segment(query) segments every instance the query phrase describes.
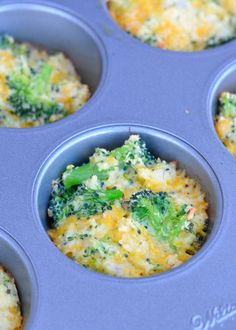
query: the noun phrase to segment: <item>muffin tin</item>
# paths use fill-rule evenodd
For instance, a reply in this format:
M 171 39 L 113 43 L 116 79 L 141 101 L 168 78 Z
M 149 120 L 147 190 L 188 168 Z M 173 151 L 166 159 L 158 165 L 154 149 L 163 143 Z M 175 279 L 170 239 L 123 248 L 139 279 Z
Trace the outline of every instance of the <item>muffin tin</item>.
M 93 94 L 91 100 L 78 112 L 58 122 L 38 128 L 20 129 L 0 128 L 0 186 L 1 209 L 0 226 L 0 261 L 15 277 L 21 298 L 26 330 L 128 329 L 196 330 L 217 328 L 236 329 L 236 292 L 235 288 L 236 264 L 235 258 L 236 212 L 234 205 L 236 190 L 236 161 L 224 147 L 214 131 L 214 117 L 218 95 L 225 89 L 236 90 L 236 41 L 205 51 L 194 53 L 178 53 L 153 48 L 142 43 L 121 30 L 111 18 L 104 1 L 88 0 L 33 2 L 0 1 L 0 33 L 7 32 L 20 40 L 30 41 L 52 50 L 61 50 L 70 56 L 81 73 L 84 82 L 92 87 Z M 52 180 L 58 176 L 68 163 L 85 161 L 97 146 L 113 148 L 121 144 L 133 132 L 142 136 L 153 153 L 167 160 L 177 160 L 178 166 L 186 169 L 187 174 L 196 178 L 206 192 L 209 205 L 210 230 L 208 240 L 197 254 L 187 262 L 171 271 L 151 277 L 126 279 L 103 275 L 84 268 L 65 257 L 53 244 L 47 234 L 46 210 Z

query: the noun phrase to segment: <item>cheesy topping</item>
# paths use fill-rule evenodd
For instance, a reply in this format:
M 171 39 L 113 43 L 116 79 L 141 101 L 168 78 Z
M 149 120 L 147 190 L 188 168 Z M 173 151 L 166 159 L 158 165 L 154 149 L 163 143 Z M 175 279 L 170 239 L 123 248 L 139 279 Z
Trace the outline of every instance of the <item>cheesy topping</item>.
M 53 228 L 49 230 L 49 235 L 55 244 L 65 255 L 81 265 L 106 274 L 123 277 L 136 277 L 147 276 L 167 271 L 190 259 L 198 250 L 205 240 L 207 229 L 207 203 L 199 185 L 194 179 L 188 177 L 183 170 L 177 169 L 176 162 L 167 162 L 153 156 L 148 150 L 145 144 L 138 135 L 131 135 L 124 145 L 111 151 L 97 147 L 95 152 L 90 158 L 89 163 L 79 166 L 69 165 L 60 178 L 53 182 L 48 212 L 50 222 Z
M 88 86 L 81 83 L 80 78 L 72 62 L 62 53 L 49 54 L 44 50 L 40 50 L 33 46 L 27 43 L 17 43 L 11 36 L 3 35 L 0 38 L 0 126 L 20 128 L 28 127 L 32 127 L 54 122 L 67 116 L 78 110 L 88 101 L 90 94 Z
M 0 330 L 23 330 L 22 323 L 22 317 L 20 308 L 20 304 L 18 295 L 14 280 L 0 265 Z
M 233 156 L 236 157 L 236 94 L 227 92 L 223 92 L 219 98 L 219 102 L 218 113 L 215 120 L 215 128 L 218 135 L 221 140 L 226 147 Z
M 119 24 L 121 28 L 142 41 L 152 46 L 175 51 L 194 51 L 201 50 L 221 44 L 228 41 L 236 36 L 236 4 L 235 0 L 108 0 L 108 5 L 112 18 Z

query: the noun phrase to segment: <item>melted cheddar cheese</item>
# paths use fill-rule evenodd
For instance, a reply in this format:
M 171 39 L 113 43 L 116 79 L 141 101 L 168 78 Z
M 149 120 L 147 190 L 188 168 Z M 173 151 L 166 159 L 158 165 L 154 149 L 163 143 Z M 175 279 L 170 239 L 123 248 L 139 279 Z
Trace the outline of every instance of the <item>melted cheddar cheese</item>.
M 121 28 L 144 42 L 152 46 L 175 51 L 192 51 L 201 50 L 221 44 L 235 37 L 236 35 L 236 0 L 143 0 L 108 0 L 108 5 L 111 15 Z
M 170 270 L 191 258 L 202 245 L 206 237 L 207 217 L 207 203 L 199 185 L 195 180 L 188 177 L 184 171 L 176 168 L 176 162 L 167 162 L 158 158 L 152 164 L 146 165 L 140 158 L 137 162 L 134 156 L 130 157 L 129 168 L 115 158 L 112 153 L 97 147 L 95 154 L 90 157 L 90 164 L 96 164 L 100 170 L 110 171 L 107 180 L 101 181 L 94 175 L 83 183 L 86 187 L 95 191 L 101 187 L 105 189 L 120 189 L 123 193 L 123 201 L 116 201 L 111 208 L 106 209 L 103 213 L 95 214 L 86 218 L 79 218 L 74 211 L 55 228 L 49 230 L 49 235 L 56 246 L 68 257 L 80 264 L 96 271 L 115 276 L 128 277 L 136 277 L 147 276 Z M 186 217 L 178 235 L 172 241 L 158 238 L 144 225 L 136 220 L 126 204 L 134 194 L 144 190 L 149 190 L 154 193 L 163 192 L 168 194 L 177 206 L 185 205 L 186 211 Z M 127 142 L 138 142 L 139 136 L 132 135 Z M 58 182 L 53 182 L 53 190 L 57 186 Z M 76 205 L 75 198 L 72 205 Z M 51 209 L 48 215 L 52 216 Z
M 19 297 L 17 291 L 13 278 L 0 266 L 0 330 L 23 330 L 22 323 L 22 317 L 20 307 Z

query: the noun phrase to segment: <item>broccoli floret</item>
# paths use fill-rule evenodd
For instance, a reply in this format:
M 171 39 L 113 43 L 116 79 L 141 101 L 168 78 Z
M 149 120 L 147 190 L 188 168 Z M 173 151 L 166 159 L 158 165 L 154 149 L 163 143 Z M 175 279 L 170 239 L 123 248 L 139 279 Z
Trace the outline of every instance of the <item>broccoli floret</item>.
M 168 241 L 171 245 L 174 240 L 178 237 L 184 224 L 187 219 L 186 213 L 187 205 L 183 205 L 179 208 L 175 205 L 171 197 L 165 192 L 154 193 L 148 190 L 146 190 L 133 194 L 129 202 L 129 207 L 131 211 L 133 218 L 140 223 L 147 229 L 154 234 L 154 236 L 161 240 Z
M 5 114 L 0 107 L 0 122 L 4 121 L 6 119 L 6 115 Z
M 229 42 L 235 38 L 235 35 L 231 37 L 220 38 L 215 36 L 213 36 L 210 38 L 208 40 L 206 44 L 206 49 L 209 48 L 213 48 L 219 45 L 222 45 L 228 42 Z M 235 30 L 234 35 L 236 32 Z
M 149 35 L 151 34 L 147 34 L 143 39 L 143 41 L 147 44 L 152 46 L 155 47 L 158 45 L 158 39 L 157 35 L 153 34 Z
M 10 36 L 5 34 L 6 35 L 0 35 L 0 49 L 8 49 L 12 51 L 15 55 L 22 55 L 26 53 L 27 52 L 27 48 L 26 45 L 22 44 L 19 44 L 15 42 L 14 38 Z
M 206 239 L 206 234 L 204 233 L 199 233 L 199 231 L 196 235 L 196 237 L 194 241 L 191 245 L 194 251 L 195 251 L 199 250 L 205 241 Z
M 123 146 L 115 149 L 110 152 L 103 149 L 97 149 L 96 154 L 103 153 L 105 157 L 112 156 L 118 160 L 120 167 L 125 168 L 133 164 L 134 165 L 143 163 L 146 165 L 150 165 L 154 163 L 155 159 L 148 150 L 144 141 L 137 136 L 131 136 L 131 138 L 125 142 Z M 73 186 L 78 185 L 82 183 L 93 176 L 97 176 L 98 180 L 103 181 L 109 179 L 109 173 L 113 167 L 105 170 L 99 170 L 98 166 L 92 163 L 88 163 L 81 166 L 75 167 L 72 165 L 68 166 L 66 170 L 63 175 L 63 182 L 66 188 L 69 188 Z
M 15 43 L 14 40 L 14 38 L 8 35 L 0 35 L 0 48 L 3 49 L 7 49 L 12 48 Z
M 63 182 L 66 188 L 69 188 L 73 186 L 78 185 L 82 183 L 86 180 L 90 178 L 95 175 L 98 179 L 102 181 L 108 179 L 108 171 L 102 170 L 104 171 L 99 171 L 98 167 L 95 164 L 89 163 L 76 167 L 72 165 L 68 166 L 66 171 L 63 174 Z
M 49 64 L 45 64 L 38 73 L 32 70 L 28 67 L 26 67 L 26 62 L 21 68 L 21 69 L 14 72 L 7 78 L 7 83 L 10 89 L 10 95 L 8 100 L 12 107 L 12 112 L 19 116 L 22 119 L 30 122 L 39 120 L 45 123 L 49 123 L 52 117 L 53 116 L 57 116 L 58 119 L 62 118 L 66 115 L 66 111 L 63 105 L 57 103 L 46 99 L 50 91 L 50 79 L 52 72 L 52 68 Z
M 124 145 L 111 151 L 111 156 L 112 156 L 118 160 L 121 164 L 135 165 L 144 163 L 146 165 L 151 165 L 155 162 L 155 158 L 148 150 L 146 146 L 146 144 L 139 136 L 135 135 L 131 135 L 129 139 L 124 143 Z
M 51 219 L 52 217 L 52 224 L 56 226 L 60 223 L 59 222 L 66 218 L 70 214 L 71 210 L 67 208 L 68 202 L 72 199 L 75 192 L 75 191 L 71 189 L 69 190 L 65 189 L 65 187 L 61 181 L 58 180 L 53 182 L 53 187 L 50 198 L 48 210 L 48 214 Z
M 123 195 L 121 191 L 116 189 L 106 190 L 101 189 L 95 190 L 88 188 L 84 185 L 80 185 L 77 187 L 72 187 L 68 189 L 64 186 L 62 182 L 56 182 L 52 193 L 49 204 L 48 213 L 49 217 L 52 218 L 53 226 L 56 227 L 62 223 L 64 219 L 71 215 L 75 215 L 79 218 L 88 218 L 96 214 L 102 213 L 107 210 L 111 209 L 115 201 L 121 199 Z
M 223 92 L 225 93 L 222 93 L 219 99 L 219 113 L 226 117 L 232 117 L 232 118 L 236 116 L 236 94 L 231 93 L 227 92 Z

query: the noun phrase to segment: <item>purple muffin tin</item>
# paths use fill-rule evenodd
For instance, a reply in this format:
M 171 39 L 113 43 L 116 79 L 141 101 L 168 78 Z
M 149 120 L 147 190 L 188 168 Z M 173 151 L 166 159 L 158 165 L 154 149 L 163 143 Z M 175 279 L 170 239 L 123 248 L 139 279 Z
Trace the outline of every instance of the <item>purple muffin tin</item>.
M 133 38 L 119 28 L 110 16 L 104 1 L 89 0 L 61 1 L 45 2 L 0 1 L 0 33 L 6 32 L 21 40 L 30 41 L 52 50 L 62 50 L 71 57 L 86 83 L 90 84 L 93 94 L 91 100 L 78 112 L 56 123 L 32 129 L 14 129 L 0 128 L 0 187 L 1 208 L 0 225 L 0 261 L 15 277 L 21 298 L 26 330 L 32 330 L 173 330 L 236 329 L 236 291 L 235 287 L 236 269 L 236 210 L 234 206 L 236 191 L 236 161 L 225 148 L 216 135 L 213 124 L 218 94 L 224 90 L 236 91 L 236 41 L 205 51 L 193 53 L 177 53 L 150 47 Z M 103 275 L 84 268 L 64 256 L 48 238 L 46 212 L 52 180 L 58 176 L 68 163 L 85 162 L 97 146 L 113 148 L 121 144 L 132 133 L 138 133 L 143 137 L 154 154 L 168 160 L 177 160 L 179 165 L 199 181 L 207 195 L 210 224 L 208 240 L 201 249 L 190 261 L 171 271 L 151 277 L 126 279 Z

